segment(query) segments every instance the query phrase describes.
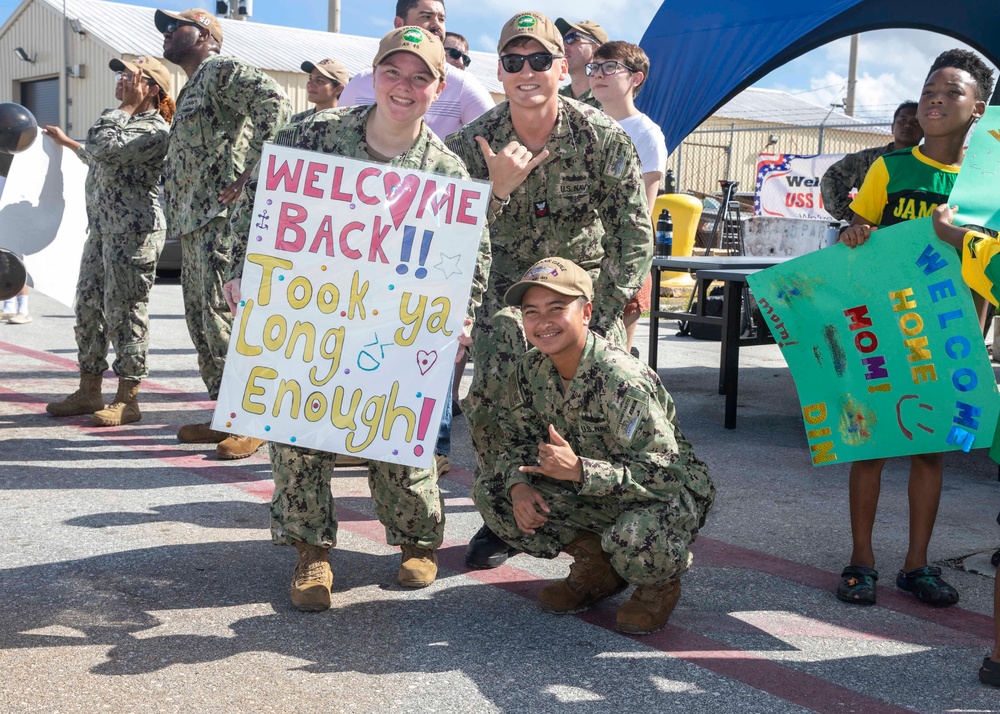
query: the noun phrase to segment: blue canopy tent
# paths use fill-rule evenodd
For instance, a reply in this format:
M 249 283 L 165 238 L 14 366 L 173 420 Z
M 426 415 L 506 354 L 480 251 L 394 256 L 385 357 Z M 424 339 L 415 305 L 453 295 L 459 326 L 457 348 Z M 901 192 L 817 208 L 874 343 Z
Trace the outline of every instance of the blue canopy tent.
M 665 134 L 668 150 L 673 151 L 693 129 L 739 92 L 787 62 L 819 46 L 848 35 L 877 29 L 900 28 L 921 29 L 948 35 L 972 47 L 996 65 L 1000 65 L 1000 14 L 997 0 L 963 0 L 946 4 L 929 0 L 727 0 L 701 0 L 696 3 L 666 0 L 654 17 L 640 43 L 650 59 L 653 70 L 637 99 L 637 106 L 660 125 Z M 995 92 L 993 102 L 1000 102 L 1000 92 Z

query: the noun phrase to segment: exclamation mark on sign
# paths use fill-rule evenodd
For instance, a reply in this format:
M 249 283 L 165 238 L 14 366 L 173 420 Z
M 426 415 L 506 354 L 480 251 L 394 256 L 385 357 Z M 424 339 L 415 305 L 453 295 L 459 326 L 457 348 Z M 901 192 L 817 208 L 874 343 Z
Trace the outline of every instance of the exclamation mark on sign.
M 425 230 L 420 248 L 419 263 L 421 267 L 416 270 L 414 274 L 416 278 L 421 279 L 427 275 L 427 270 L 424 266 L 428 256 L 431 243 L 434 235 L 433 231 Z
M 413 242 L 415 235 L 416 228 L 413 226 L 405 226 L 400 257 L 401 264 L 397 266 L 396 271 L 398 275 L 405 275 L 408 271 L 408 267 L 406 264 L 410 260 Z
M 428 398 L 424 398 L 423 403 L 418 421 L 417 436 L 418 441 L 424 441 L 436 401 L 435 399 Z M 423 446 L 419 444 L 414 447 L 414 455 L 421 456 L 423 452 Z

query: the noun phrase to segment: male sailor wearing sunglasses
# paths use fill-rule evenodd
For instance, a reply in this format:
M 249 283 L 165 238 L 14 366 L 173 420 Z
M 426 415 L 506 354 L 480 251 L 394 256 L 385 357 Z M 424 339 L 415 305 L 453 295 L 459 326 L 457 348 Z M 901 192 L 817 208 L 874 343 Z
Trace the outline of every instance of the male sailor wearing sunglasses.
M 652 228 L 637 155 L 629 137 L 602 111 L 560 96 L 558 90 L 568 71 L 561 32 L 545 15 L 529 11 L 516 14 L 504 26 L 500 37 L 498 76 L 509 99 L 448 138 L 445 143 L 462 158 L 473 178 L 491 180 L 493 195 L 489 213 L 493 260 L 488 288 L 478 311 L 472 351 L 476 366 L 472 387 L 463 406 L 477 454 L 477 479 L 495 479 L 494 463 L 506 440 L 498 429 L 496 415 L 502 407 L 507 373 L 528 348 L 519 312 L 504 305 L 504 294 L 537 260 L 550 255 L 572 260 L 589 273 L 595 289 L 590 327 L 619 347 L 626 343 L 621 309 L 638 290 L 649 271 L 652 257 Z M 489 568 L 502 564 L 513 551 L 484 526 L 470 543 L 465 560 L 470 567 Z M 495 488 L 503 489 L 502 477 Z

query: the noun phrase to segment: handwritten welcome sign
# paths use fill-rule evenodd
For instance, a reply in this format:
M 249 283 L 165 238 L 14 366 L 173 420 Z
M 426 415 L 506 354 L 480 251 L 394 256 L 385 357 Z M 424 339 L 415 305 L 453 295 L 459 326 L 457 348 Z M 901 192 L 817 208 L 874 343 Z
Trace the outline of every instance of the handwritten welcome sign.
M 488 184 L 266 144 L 262 160 L 241 289 L 242 294 L 213 423 L 215 429 L 312 448 L 412 466 L 429 466 L 446 398 L 450 399 L 452 368 L 465 316 L 489 197 Z
M 998 419 L 997 387 L 969 290 L 962 281 L 960 257 L 953 249 L 936 239 L 929 217 L 877 230 L 867 244 L 852 250 L 842 244 L 797 258 L 747 278 L 765 319 L 780 346 L 797 386 L 813 465 L 990 446 Z

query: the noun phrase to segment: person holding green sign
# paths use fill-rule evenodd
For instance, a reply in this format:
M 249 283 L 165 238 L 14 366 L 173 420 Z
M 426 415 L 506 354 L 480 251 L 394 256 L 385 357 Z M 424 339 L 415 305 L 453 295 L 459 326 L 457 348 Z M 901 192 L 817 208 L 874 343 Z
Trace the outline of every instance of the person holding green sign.
M 956 49 L 941 53 L 930 68 L 918 104 L 918 119 L 924 132 L 924 144 L 884 155 L 875 161 L 850 207 L 855 214 L 852 224 L 840 237 L 851 249 L 867 242 L 877 228 L 931 215 L 935 208 L 946 203 L 962 161 L 965 139 L 974 122 L 984 114 L 993 83 L 993 71 L 973 52 Z M 950 606 L 960 601 L 957 590 L 941 578 L 941 568 L 928 565 L 927 552 L 942 491 L 943 453 L 912 455 L 909 482 L 909 545 L 902 568 L 896 578 L 897 587 L 912 593 L 923 602 L 935 606 Z M 850 564 L 844 569 L 836 597 L 846 602 L 863 605 L 875 604 L 877 573 L 872 543 L 872 535 L 880 490 L 881 473 L 886 459 L 855 461 L 850 470 L 849 497 L 853 547 Z
M 430 105 L 439 98 L 445 85 L 444 47 L 433 33 L 418 26 L 402 26 L 383 36 L 373 63 L 375 104 L 325 110 L 285 126 L 277 133 L 276 144 L 408 169 L 467 179 L 469 175 L 463 163 L 430 130 L 424 119 Z M 270 442 L 270 456 L 275 488 L 271 504 L 272 543 L 295 547 L 299 553 L 290 588 L 291 604 L 301 611 L 323 611 L 330 607 L 333 575 L 329 560 L 330 550 L 336 545 L 338 526 L 330 482 L 338 456 L 333 453 Z M 437 576 L 437 550 L 444 536 L 444 502 L 438 486 L 436 464 L 422 468 L 369 460 L 368 477 L 377 516 L 385 527 L 388 544 L 401 546 L 402 554 L 397 580 L 402 587 L 416 588 L 429 586 Z M 235 245 L 226 292 L 231 310 L 236 313 L 256 191 L 256 181 L 250 182 L 232 222 Z M 470 325 L 474 309 L 481 301 L 490 265 L 489 231 L 484 227 L 481 237 L 466 324 Z M 471 340 L 467 333 L 459 337 L 460 355 Z
M 941 204 L 934 210 L 933 219 L 935 231 L 939 239 L 949 243 L 962 251 L 962 277 L 972 289 L 996 307 L 1000 298 L 1000 291 L 997 284 L 1000 280 L 1000 239 L 982 232 L 952 225 L 958 207 Z M 995 578 L 994 591 L 994 613 L 995 643 L 991 654 L 985 658 L 979 672 L 979 681 L 1000 688 L 1000 578 Z

